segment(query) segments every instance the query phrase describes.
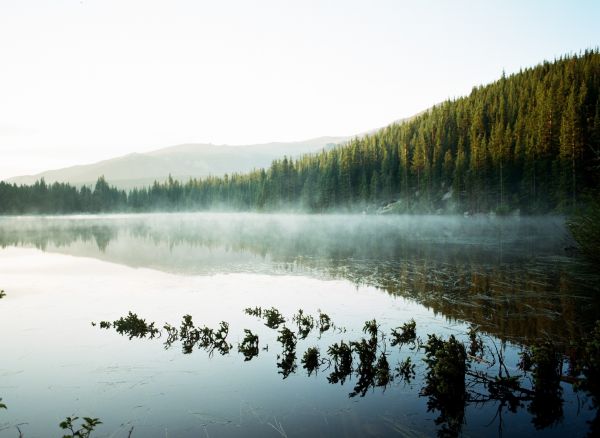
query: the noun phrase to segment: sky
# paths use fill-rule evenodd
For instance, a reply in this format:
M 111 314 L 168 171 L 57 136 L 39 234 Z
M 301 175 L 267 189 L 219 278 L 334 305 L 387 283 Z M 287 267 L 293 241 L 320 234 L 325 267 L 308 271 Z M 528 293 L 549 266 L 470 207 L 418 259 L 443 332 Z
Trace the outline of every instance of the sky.
M 467 95 L 472 88 L 540 62 L 600 45 L 600 0 L 493 1 L 311 0 L 286 1 L 116 0 L 0 0 L 0 179 L 192 142 L 240 145 L 276 141 L 295 141 L 326 135 L 354 135 L 412 115 L 446 99 Z

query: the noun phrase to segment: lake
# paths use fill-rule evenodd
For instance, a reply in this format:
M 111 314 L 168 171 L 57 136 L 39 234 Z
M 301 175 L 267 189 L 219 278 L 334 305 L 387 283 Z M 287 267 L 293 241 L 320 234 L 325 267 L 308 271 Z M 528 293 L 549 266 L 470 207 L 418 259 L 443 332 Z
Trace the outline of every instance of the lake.
M 586 434 L 596 414 L 586 394 L 561 381 L 556 402 L 544 410 L 527 396 L 514 408 L 499 400 L 476 399 L 485 386 L 467 387 L 470 395 L 458 408 L 441 408 L 423 388 L 427 384 L 423 349 L 418 344 L 392 345 L 391 331 L 414 319 L 418 338 L 424 343 L 430 334 L 468 341 L 470 328 L 476 328 L 488 350 L 503 357 L 509 374 L 518 375 L 519 352 L 546 338 L 565 348 L 589 332 L 600 314 L 599 275 L 567 250 L 572 245 L 561 217 L 477 217 L 188 213 L 164 214 L 0 218 L 0 286 L 7 294 L 0 301 L 1 360 L 0 365 L 0 396 L 7 409 L 0 411 L 0 437 L 18 437 L 17 425 L 25 437 L 60 436 L 59 422 L 72 415 L 101 418 L 93 437 L 128 437 L 132 437 L 397 436 L 491 436 L 505 434 L 510 436 Z M 369 376 L 355 351 L 352 372 L 340 373 L 328 352 L 329 346 L 370 338 L 364 322 L 376 319 L 376 373 Z M 191 315 L 195 327 L 218 328 L 222 320 L 228 323 L 226 341 L 217 349 L 193 343 L 186 347 L 183 337 L 169 339 L 164 323 L 179 328 L 184 315 Z M 130 311 L 161 329 L 160 334 L 140 338 L 98 326 L 100 321 L 115 322 Z M 248 359 L 237 349 L 245 337 L 244 328 L 259 336 L 258 351 Z M 264 310 L 275 307 L 286 320 L 275 329 L 265 326 Z M 278 339 L 285 325 L 295 334 L 293 355 Z M 320 352 L 317 368 L 311 368 L 301 359 L 311 346 Z M 500 365 L 480 361 L 475 370 L 497 375 Z M 409 357 L 415 374 L 393 371 Z M 390 375 L 380 373 L 382 356 L 389 365 Z M 318 324 L 320 314 L 329 316 L 331 325 Z M 261 307 L 260 317 L 244 310 Z M 301 320 L 312 326 L 302 331 Z

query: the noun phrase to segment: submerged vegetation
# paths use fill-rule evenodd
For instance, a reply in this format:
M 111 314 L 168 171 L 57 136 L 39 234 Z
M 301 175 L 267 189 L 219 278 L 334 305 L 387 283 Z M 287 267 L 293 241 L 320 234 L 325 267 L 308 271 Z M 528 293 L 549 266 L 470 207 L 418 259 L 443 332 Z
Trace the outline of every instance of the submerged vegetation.
M 473 325 L 464 333 L 444 339 L 436 334 L 428 334 L 425 342 L 417 334 L 416 322 L 411 320 L 385 334 L 377 320 L 365 321 L 362 332 L 366 336 L 359 339 L 332 343 L 323 354 L 318 346 L 309 346 L 301 355 L 300 363 L 309 377 L 321 370 L 331 370 L 326 379 L 330 383 L 344 385 L 349 378 L 355 378 L 350 397 L 363 396 L 377 388 L 384 390 L 396 381 L 409 383 L 416 377 L 418 369 L 423 371 L 421 395 L 428 398 L 427 409 L 437 413 L 438 436 L 459 436 L 465 421 L 465 409 L 471 404 L 482 405 L 490 402 L 497 406 L 501 432 L 503 412 L 515 412 L 524 406 L 531 415 L 534 428 L 543 429 L 563 420 L 563 389 L 560 383 L 570 383 L 576 391 L 584 391 L 591 396 L 592 403 L 590 407 L 598 412 L 600 387 L 600 322 L 587 338 L 567 349 L 546 340 L 522 348 L 519 362 L 507 365 L 503 346 L 499 349 L 493 340 L 486 341 Z M 168 346 L 178 339 L 184 344 L 184 353 L 192 352 L 195 346 L 211 353 L 216 349 L 223 354 L 229 354 L 231 346 L 226 343 L 229 325 L 222 321 L 218 330 L 195 327 L 190 315 L 185 315 L 179 329 L 169 324 L 164 325 Z M 321 320 L 299 310 L 291 319 L 298 325 L 298 335 L 287 326 L 272 329 L 277 331 L 277 342 L 282 346 L 276 362 L 277 371 L 285 379 L 297 370 L 297 351 L 299 341 L 307 338 L 305 324 Z M 247 362 L 259 354 L 259 336 L 248 329 L 244 329 L 244 338 L 238 345 L 238 351 Z M 390 364 L 390 357 L 399 353 L 404 345 L 410 345 L 410 350 L 394 369 Z M 265 317 L 264 311 L 245 309 L 246 314 Z M 277 309 L 271 307 L 266 314 L 285 319 Z M 420 357 L 424 368 L 413 360 Z M 328 316 L 327 323 L 333 325 Z M 124 320 L 132 319 L 130 314 Z M 592 426 L 599 422 L 596 418 Z
M 505 213 L 514 209 L 529 213 L 573 210 L 583 202 L 588 192 L 596 190 L 600 181 L 598 171 L 600 143 L 600 52 L 588 49 L 583 54 L 567 56 L 526 69 L 485 86 L 474 87 L 469 96 L 444 102 L 406 121 L 392 125 L 333 149 L 295 159 L 284 158 L 273 162 L 269 169 L 262 169 L 246 174 L 235 174 L 180 182 L 173 179 L 128 192 L 116 189 L 100 178 L 93 189 L 89 187 L 78 188 L 62 183 L 46 184 L 42 179 L 29 187 L 0 182 L 0 214 L 175 210 L 201 210 L 213 208 L 252 210 L 303 209 L 307 211 L 358 210 L 381 208 L 381 212 L 488 212 Z

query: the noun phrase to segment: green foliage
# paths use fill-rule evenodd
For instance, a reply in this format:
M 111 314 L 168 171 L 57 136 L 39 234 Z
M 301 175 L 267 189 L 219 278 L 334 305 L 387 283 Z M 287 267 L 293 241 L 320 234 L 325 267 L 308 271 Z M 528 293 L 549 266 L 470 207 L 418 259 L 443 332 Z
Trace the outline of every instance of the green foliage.
M 285 323 L 285 319 L 278 309 L 273 307 L 270 309 L 265 309 L 262 311 L 263 317 L 266 320 L 265 325 L 270 328 L 274 329 L 278 329 L 281 324 Z
M 302 357 L 301 361 L 304 369 L 306 369 L 309 376 L 314 372 L 316 373 L 320 365 L 320 352 L 318 347 L 309 347 Z
M 427 379 L 427 386 L 424 392 L 427 394 L 434 394 L 437 398 L 447 400 L 463 400 L 465 397 L 465 375 L 467 371 L 466 352 L 464 345 L 458 341 L 452 334 L 447 341 L 441 340 L 434 335 L 430 335 L 428 343 L 424 346 L 425 354 L 425 361 L 429 368 Z
M 277 340 L 282 344 L 283 350 L 282 354 L 278 355 L 277 367 L 280 369 L 279 373 L 283 375 L 283 380 L 296 371 L 296 345 L 297 341 L 296 336 L 290 329 L 284 326 L 280 331 Z
M 396 369 L 397 376 L 398 376 L 403 380 L 408 383 L 415 377 L 415 365 L 412 361 L 410 357 L 406 357 L 404 360 L 399 363 Z
M 89 438 L 91 434 L 98 425 L 103 423 L 97 418 L 84 417 L 82 418 L 83 422 L 79 428 L 73 423 L 80 418 L 78 417 L 68 417 L 58 425 L 62 430 L 67 430 L 71 433 L 63 435 L 63 438 Z
M 441 425 L 438 436 L 458 436 L 464 422 L 464 411 L 467 398 L 465 378 L 468 368 L 467 358 L 465 346 L 452 335 L 446 342 L 434 335 L 428 335 L 428 342 L 424 346 L 425 356 L 424 360 L 428 368 L 422 393 L 429 397 L 428 406 L 430 410 L 436 409 L 440 411 L 440 415 L 436 420 L 436 424 Z
M 284 350 L 291 351 L 295 349 L 297 340 L 295 334 L 288 328 L 284 326 L 280 331 L 278 336 L 277 341 L 281 343 Z
M 329 346 L 327 352 L 334 364 L 334 370 L 328 377 L 328 381 L 333 384 L 338 383 L 344 384 L 345 380 L 352 373 L 352 362 L 353 362 L 351 345 L 340 340 L 340 344 L 336 343 Z
M 244 339 L 238 346 L 238 352 L 243 353 L 245 361 L 249 361 L 254 357 L 258 356 L 259 352 L 259 339 L 258 335 L 253 334 L 250 330 L 244 328 L 245 335 Z
M 298 332 L 300 339 L 305 339 L 314 327 L 315 326 L 315 322 L 313 317 L 309 315 L 305 315 L 302 309 L 300 309 L 297 314 L 293 316 L 292 320 L 295 321 L 298 327 Z
M 145 320 L 140 318 L 135 314 L 130 311 L 125 318 L 121 317 L 120 319 L 113 322 L 112 324 L 118 334 L 124 334 L 128 335 L 130 340 L 134 337 L 142 338 L 149 336 L 152 340 L 160 331 L 154 326 L 154 322 L 148 324 Z M 103 321 L 99 324 L 101 328 L 110 328 L 110 324 Z
M 375 371 L 375 382 L 376 386 L 385 387 L 392 381 L 392 376 L 386 354 L 382 352 L 379 357 L 376 364 Z
M 2 402 L 2 398 L 0 398 L 0 409 L 7 409 L 7 406 L 3 403 Z
M 368 321 L 366 321 L 364 326 L 363 328 L 363 332 L 370 335 L 372 339 L 376 339 L 378 333 L 379 327 L 375 319 Z
M 331 328 L 332 324 L 331 318 L 327 315 L 328 314 L 322 313 L 319 309 L 318 325 L 320 334 L 321 334 L 327 331 Z
M 302 208 L 309 211 L 352 210 L 373 210 L 406 212 L 465 211 L 506 213 L 517 209 L 529 213 L 571 210 L 579 205 L 582 194 L 599 187 L 600 139 L 600 54 L 596 48 L 577 55 L 567 56 L 526 69 L 485 86 L 474 87 L 470 95 L 441 103 L 408 121 L 391 125 L 372 134 L 353 139 L 345 145 L 293 160 L 287 157 L 274 161 L 268 169 L 261 169 L 248 173 L 196 179 L 181 183 L 172 179 L 126 193 L 112 187 L 101 177 L 93 187 L 76 188 L 66 184 L 47 185 L 43 179 L 28 187 L 0 182 L 0 214 L 91 212 L 105 211 L 200 210 L 212 208 L 267 210 Z
M 262 308 L 257 306 L 258 307 L 252 308 L 248 308 L 244 309 L 244 313 L 251 316 L 255 316 L 259 318 L 262 318 Z
M 400 327 L 393 329 L 391 334 L 392 336 L 391 345 L 394 346 L 400 345 L 400 347 L 405 344 L 411 343 L 415 346 L 416 338 L 416 323 L 413 318 L 410 321 L 404 324 Z

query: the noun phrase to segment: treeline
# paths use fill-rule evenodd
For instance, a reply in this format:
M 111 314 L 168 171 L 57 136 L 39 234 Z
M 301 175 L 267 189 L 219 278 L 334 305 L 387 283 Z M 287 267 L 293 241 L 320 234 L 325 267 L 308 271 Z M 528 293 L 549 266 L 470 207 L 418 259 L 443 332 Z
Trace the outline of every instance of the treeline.
M 600 52 L 596 49 L 538 65 L 501 79 L 489 85 L 474 88 L 469 96 L 444 102 L 407 122 L 395 124 L 339 147 L 293 160 L 288 158 L 274 161 L 269 169 L 256 170 L 250 173 L 190 180 L 182 183 L 173 179 L 127 193 L 111 187 L 101 177 L 94 188 L 77 189 L 65 184 L 46 185 L 43 181 L 27 187 L 0 183 L 0 213 L 130 211 L 167 210 L 199 210 L 213 208 L 248 210 L 304 209 L 309 211 L 362 210 L 393 203 L 394 211 L 417 212 L 448 211 L 505 212 L 517 209 L 529 213 L 571 210 L 598 189 L 600 160 Z

